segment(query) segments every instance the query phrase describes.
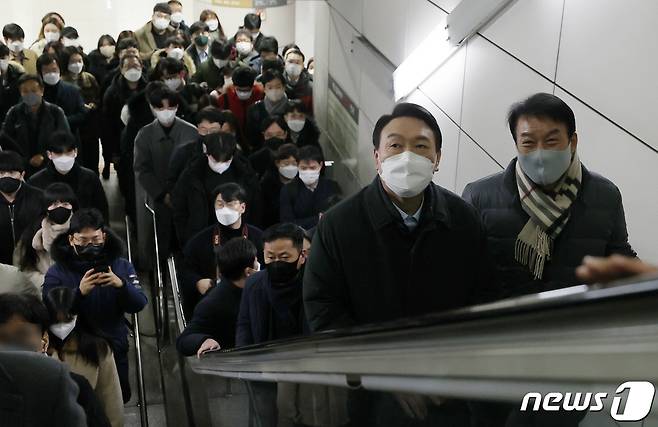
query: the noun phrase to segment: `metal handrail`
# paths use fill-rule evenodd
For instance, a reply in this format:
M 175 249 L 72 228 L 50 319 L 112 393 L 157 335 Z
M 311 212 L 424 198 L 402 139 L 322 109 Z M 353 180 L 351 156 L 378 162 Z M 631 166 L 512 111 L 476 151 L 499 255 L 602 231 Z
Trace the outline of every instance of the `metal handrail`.
M 164 292 L 164 286 L 161 266 L 160 261 L 159 245 L 157 227 L 156 215 L 155 210 L 147 203 L 149 202 L 145 200 L 144 204 L 147 210 L 151 213 L 152 217 L 155 247 L 156 267 L 156 277 L 157 291 L 156 300 L 158 319 L 156 327 L 159 340 L 159 342 L 163 342 L 165 330 L 164 324 L 166 315 L 165 311 Z
M 134 331 L 136 361 L 137 367 L 138 399 L 138 405 L 140 412 L 140 423 L 142 427 L 148 427 L 148 415 L 146 401 L 146 392 L 141 351 L 141 342 L 139 321 L 137 312 L 132 315 Z M 132 251 L 130 237 L 130 226 L 128 216 L 125 217 L 126 233 L 126 238 L 128 254 L 128 259 L 132 264 Z
M 176 314 L 176 318 L 178 329 L 178 333 L 181 334 L 187 325 L 187 320 L 186 320 L 182 305 L 182 301 L 177 277 L 177 273 L 174 256 L 168 257 L 168 266 L 171 284 L 172 284 L 172 290 Z

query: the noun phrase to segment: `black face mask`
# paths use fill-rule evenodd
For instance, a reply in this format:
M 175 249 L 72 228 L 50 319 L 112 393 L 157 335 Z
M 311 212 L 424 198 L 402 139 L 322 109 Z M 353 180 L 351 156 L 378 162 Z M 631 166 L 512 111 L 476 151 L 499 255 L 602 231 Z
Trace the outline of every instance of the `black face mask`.
M 70 209 L 61 206 L 47 212 L 48 219 L 52 222 L 60 225 L 66 223 L 71 216 L 72 209 Z
M 292 262 L 278 261 L 273 262 L 265 265 L 270 279 L 274 283 L 287 283 L 292 281 L 296 277 L 299 272 L 297 268 L 298 259 Z
M 78 256 L 81 260 L 90 262 L 99 260 L 103 256 L 104 248 L 104 244 L 96 245 L 90 244 L 85 246 L 79 245 L 75 245 L 76 252 Z
M 10 194 L 16 192 L 19 188 L 21 184 L 20 180 L 9 176 L 0 178 L 0 191 L 6 194 Z
M 265 146 L 274 151 L 277 151 L 282 145 L 286 143 L 286 141 L 280 138 L 276 137 L 265 140 Z

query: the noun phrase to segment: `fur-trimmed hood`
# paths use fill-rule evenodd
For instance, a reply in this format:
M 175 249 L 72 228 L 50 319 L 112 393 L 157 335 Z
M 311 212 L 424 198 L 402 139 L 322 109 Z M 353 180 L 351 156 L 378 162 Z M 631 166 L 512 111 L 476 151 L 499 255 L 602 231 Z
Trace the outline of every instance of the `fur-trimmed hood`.
M 78 270 L 87 267 L 90 263 L 85 263 L 78 259 L 72 247 L 69 243 L 68 237 L 69 233 L 64 233 L 55 239 L 52 246 L 51 253 L 53 260 L 57 263 L 61 264 L 65 267 L 72 270 Z M 116 259 L 125 255 L 125 247 L 123 242 L 119 236 L 110 229 L 105 229 L 106 239 L 104 247 L 104 256 L 106 261 L 111 264 Z

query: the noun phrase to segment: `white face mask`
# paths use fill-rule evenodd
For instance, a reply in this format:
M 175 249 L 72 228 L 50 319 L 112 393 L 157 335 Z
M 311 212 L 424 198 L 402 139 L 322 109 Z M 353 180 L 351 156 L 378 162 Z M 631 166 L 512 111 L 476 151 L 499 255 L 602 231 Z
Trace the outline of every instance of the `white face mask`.
M 211 32 L 217 30 L 219 26 L 219 21 L 215 19 L 211 19 L 206 21 L 205 22 Z
M 6 72 L 8 68 L 9 64 L 9 60 L 5 59 L 0 59 L 0 69 L 2 72 Z
M 305 120 L 303 119 L 292 119 L 287 121 L 286 122 L 291 131 L 298 133 L 301 132 L 301 131 L 305 125 Z
M 107 45 L 105 46 L 101 46 L 99 50 L 102 55 L 106 58 L 110 58 L 114 55 L 116 48 L 115 46 L 111 45 Z
M 24 46 L 22 41 L 14 41 L 9 44 L 9 48 L 15 53 L 18 53 L 22 51 Z
M 60 38 L 60 33 L 58 32 L 46 32 L 45 34 L 44 32 L 44 37 L 47 43 L 58 41 Z
M 64 47 L 78 47 L 79 45 L 79 43 L 77 39 L 71 39 L 64 37 L 62 40 Z
M 70 73 L 77 75 L 81 73 L 83 69 L 83 63 L 81 62 L 74 62 L 70 63 L 69 62 L 68 69 Z
M 154 110 L 157 120 L 164 126 L 170 126 L 175 120 L 177 109 L 170 110 L 172 109 Z
M 216 162 L 212 156 L 208 156 L 208 164 L 211 170 L 216 173 L 218 174 L 222 174 L 228 170 L 232 162 L 232 158 L 226 162 Z
M 60 73 L 54 72 L 50 73 L 47 73 L 43 75 L 43 81 L 47 84 L 53 86 L 51 85 L 56 85 L 60 80 Z
M 294 77 L 298 77 L 302 72 L 303 68 L 301 65 L 293 63 L 288 62 L 285 66 L 285 71 L 287 75 Z
M 241 214 L 237 211 L 228 207 L 223 208 L 215 210 L 216 216 L 219 223 L 225 226 L 229 226 L 235 224 L 240 218 Z
M 226 66 L 229 62 L 229 60 L 227 59 L 225 60 L 213 58 L 213 62 L 216 66 L 216 67 L 220 69 Z
M 255 260 L 253 270 L 257 272 L 261 270 L 261 266 L 259 262 L 257 261 L 259 260 Z
M 299 171 L 299 176 L 301 180 L 305 185 L 310 186 L 318 182 L 320 175 L 320 170 L 305 170 L 303 171 Z
M 237 43 L 236 44 L 236 48 L 239 54 L 243 56 L 247 55 L 251 52 L 253 47 L 251 42 L 239 42 Z
M 57 323 L 50 326 L 49 330 L 57 337 L 62 341 L 66 339 L 74 329 L 76 325 L 77 320 L 77 316 L 78 315 L 74 316 L 72 321 L 63 323 Z
M 182 22 L 184 18 L 183 13 L 181 12 L 176 12 L 171 14 L 171 22 L 178 24 Z
M 171 50 L 170 50 L 167 55 L 170 59 L 171 58 L 179 60 L 182 60 L 184 56 L 184 50 L 181 48 L 175 48 Z
M 392 191 L 400 197 L 407 198 L 416 196 L 424 191 L 433 178 L 434 170 L 434 165 L 431 160 L 410 151 L 405 151 L 403 153 L 389 157 L 381 163 L 381 170 L 380 174 L 381 178 Z
M 284 97 L 285 93 L 283 89 L 266 89 L 265 94 L 266 92 L 266 97 L 272 102 L 277 102 L 281 100 Z
M 125 104 L 122 108 L 120 115 L 120 118 L 123 124 L 126 125 L 127 125 L 130 119 L 130 113 L 129 108 L 127 104 Z
M 166 29 L 169 25 L 170 24 L 170 20 L 165 18 L 154 18 L 152 22 L 154 27 L 158 30 L 162 31 Z
M 124 78 L 130 82 L 134 83 L 139 81 L 141 79 L 142 75 L 142 70 L 140 69 L 132 68 L 130 69 L 129 69 L 123 73 Z
M 64 155 L 51 159 L 55 168 L 59 173 L 66 174 L 71 170 L 74 165 L 76 157 L 75 155 L 71 156 Z
M 253 32 L 251 33 L 252 37 L 254 40 L 260 35 L 260 31 L 258 32 Z
M 243 101 L 246 100 L 250 99 L 252 95 L 252 90 L 247 91 L 237 90 L 236 91 L 237 98 Z
M 176 91 L 181 87 L 182 83 L 182 79 L 178 77 L 177 78 L 167 79 L 164 82 L 167 87 L 172 91 Z
M 287 179 L 293 179 L 298 173 L 298 167 L 294 165 L 286 165 L 288 166 L 283 166 L 278 168 L 280 174 Z

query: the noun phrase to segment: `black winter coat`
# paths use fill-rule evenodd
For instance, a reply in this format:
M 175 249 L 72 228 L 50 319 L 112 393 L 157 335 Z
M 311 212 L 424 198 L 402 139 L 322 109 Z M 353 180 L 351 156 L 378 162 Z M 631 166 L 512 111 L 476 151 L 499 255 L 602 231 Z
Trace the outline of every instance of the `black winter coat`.
M 18 80 L 23 74 L 16 65 L 9 64 L 5 75 L 0 77 L 0 123 L 4 122 L 6 115 L 10 108 L 20 102 L 21 98 L 18 88 Z
M 291 222 L 296 224 L 307 230 L 314 227 L 318 224 L 320 210 L 328 198 L 340 194 L 340 188 L 336 182 L 330 179 L 321 176 L 317 185 L 316 189 L 312 191 L 308 189 L 297 175 L 292 181 L 281 188 L 280 195 L 280 222 Z
M 73 190 L 78 199 L 79 204 L 81 208 L 96 208 L 101 212 L 106 221 L 109 221 L 109 211 L 107 198 L 99 178 L 94 172 L 77 164 L 65 175 L 60 174 L 55 168 L 51 161 L 47 167 L 34 175 L 28 181 L 29 184 L 43 190 L 51 184 L 57 182 L 68 184 Z
M 57 105 L 61 107 L 65 114 L 72 132 L 76 133 L 80 127 L 84 124 L 88 114 L 80 89 L 76 85 L 62 81 L 53 86 L 45 85 L 44 94 L 44 100 Z
M 12 264 L 13 251 L 16 244 L 20 239 L 22 234 L 26 228 L 32 226 L 41 216 L 44 211 L 43 198 L 41 190 L 25 183 L 22 183 L 18 191 L 15 199 L 13 203 L 8 203 L 4 196 L 0 194 L 0 263 L 7 264 Z
M 304 297 L 306 313 L 312 330 L 316 331 L 384 321 L 452 309 L 477 302 L 496 292 L 493 284 L 489 282 L 485 234 L 475 210 L 456 195 L 432 183 L 427 186 L 419 224 L 413 232 L 409 232 L 400 215 L 387 195 L 378 176 L 372 183 L 350 198 L 335 206 L 323 216 L 316 231 L 304 279 Z
M 583 165 L 582 186 L 577 198 L 571 207 L 571 216 L 567 224 L 554 243 L 551 260 L 546 263 L 542 280 L 535 280 L 528 269 L 516 261 L 514 255 L 517 236 L 530 218 L 521 207 L 516 181 L 515 169 L 516 159 L 512 161 L 504 171 L 467 185 L 463 193 L 464 199 L 473 205 L 480 215 L 487 234 L 488 248 L 503 290 L 503 296 L 513 296 L 550 290 L 579 284 L 574 271 L 581 263 L 584 256 L 607 256 L 613 254 L 636 255 L 629 244 L 621 195 L 617 187 L 604 177 L 588 171 Z

